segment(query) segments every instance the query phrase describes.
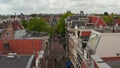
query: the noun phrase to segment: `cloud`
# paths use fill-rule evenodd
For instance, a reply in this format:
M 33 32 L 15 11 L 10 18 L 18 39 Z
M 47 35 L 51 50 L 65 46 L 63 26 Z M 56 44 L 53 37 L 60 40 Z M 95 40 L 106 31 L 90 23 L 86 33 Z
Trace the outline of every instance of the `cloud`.
M 87 13 L 102 13 L 106 11 L 108 12 L 112 12 L 119 13 L 120 11 L 119 12 L 120 6 L 119 8 L 120 4 L 120 1 L 118 0 L 0 0 L 0 14 L 11 14 L 15 12 L 19 14 L 20 13 L 22 12 L 26 14 L 35 13 L 62 13 L 68 11 L 66 10 L 70 10 L 75 13 L 80 13 L 78 12 L 82 10 L 85 11 Z
M 14 0 L 0 0 L 1 3 L 7 3 L 8 4 L 12 2 Z

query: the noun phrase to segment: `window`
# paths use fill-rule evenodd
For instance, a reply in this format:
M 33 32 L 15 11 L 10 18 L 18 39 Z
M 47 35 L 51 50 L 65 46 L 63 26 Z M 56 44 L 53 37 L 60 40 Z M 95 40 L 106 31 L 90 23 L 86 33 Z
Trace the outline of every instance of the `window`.
M 77 33 L 78 35 L 78 39 L 80 36 L 80 31 L 78 31 Z
M 87 50 L 84 50 L 84 57 L 87 61 L 88 59 L 88 54 Z
M 75 33 L 73 31 L 73 36 L 75 36 Z
M 77 59 L 80 64 L 81 64 L 82 60 L 81 56 L 79 56 L 81 55 L 77 53 Z
M 10 47 L 8 42 L 4 42 L 3 45 L 4 50 L 8 51 L 9 49 L 10 51 Z
M 8 32 L 5 34 L 8 36 L 11 34 Z
M 89 45 L 90 45 L 93 50 L 95 50 L 97 46 L 97 44 L 99 40 L 100 36 L 98 34 L 92 33 L 89 39 L 88 44 Z

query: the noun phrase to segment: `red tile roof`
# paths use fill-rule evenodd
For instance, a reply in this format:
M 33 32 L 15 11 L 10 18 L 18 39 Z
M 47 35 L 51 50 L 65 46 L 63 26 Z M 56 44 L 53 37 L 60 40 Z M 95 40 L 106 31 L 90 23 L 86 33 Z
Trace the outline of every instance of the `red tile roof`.
M 90 36 L 91 32 L 92 31 L 83 31 L 81 34 L 81 36 Z
M 91 16 L 87 17 L 89 18 L 89 23 L 93 23 L 97 26 L 101 25 L 106 26 L 106 24 L 101 17 L 95 16 Z
M 21 23 L 17 22 L 19 21 L 16 21 L 12 22 L 12 23 L 14 31 L 15 30 L 20 29 L 24 29 L 24 28 Z
M 116 22 L 114 23 L 120 25 L 120 19 L 118 18 L 117 19 L 116 18 L 114 22 Z

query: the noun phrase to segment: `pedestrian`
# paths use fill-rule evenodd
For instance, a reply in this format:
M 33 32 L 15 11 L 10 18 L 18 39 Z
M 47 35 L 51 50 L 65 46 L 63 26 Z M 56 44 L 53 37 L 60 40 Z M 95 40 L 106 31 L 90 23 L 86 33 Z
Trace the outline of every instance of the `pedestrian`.
M 57 59 L 54 59 L 55 62 L 57 62 Z

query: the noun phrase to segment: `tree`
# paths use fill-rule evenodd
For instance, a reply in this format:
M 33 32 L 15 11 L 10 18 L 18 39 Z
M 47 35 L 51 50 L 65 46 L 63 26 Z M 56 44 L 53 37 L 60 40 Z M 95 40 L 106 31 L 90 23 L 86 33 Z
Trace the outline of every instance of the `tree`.
M 103 20 L 107 23 L 105 24 L 112 25 L 113 25 L 114 21 L 115 14 L 113 13 L 112 13 L 108 15 L 105 15 L 108 13 L 104 13 L 103 18 Z
M 37 17 L 37 14 L 32 14 L 29 16 L 33 17 Z
M 61 15 L 59 20 L 56 26 L 56 31 L 61 34 L 65 34 L 65 19 L 69 16 L 73 15 L 74 14 L 70 12 L 66 12 L 66 13 Z
M 107 16 L 109 15 L 108 12 L 104 12 L 104 15 Z
M 29 20 L 31 21 L 28 22 L 27 29 L 29 30 L 42 32 L 46 32 L 50 34 L 52 33 L 52 29 L 51 28 L 43 18 L 39 18 L 35 17 Z
M 107 25 L 111 24 L 111 21 L 109 16 L 103 16 L 103 20 L 107 23 L 105 24 L 109 24 Z
M 111 12 L 110 17 L 112 24 L 114 23 L 115 14 L 113 12 L 112 14 Z
M 23 20 L 21 21 L 23 26 L 25 27 L 23 28 L 27 28 L 27 21 L 25 20 Z

